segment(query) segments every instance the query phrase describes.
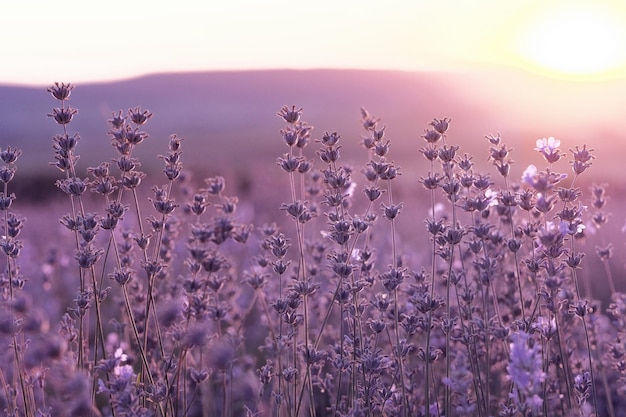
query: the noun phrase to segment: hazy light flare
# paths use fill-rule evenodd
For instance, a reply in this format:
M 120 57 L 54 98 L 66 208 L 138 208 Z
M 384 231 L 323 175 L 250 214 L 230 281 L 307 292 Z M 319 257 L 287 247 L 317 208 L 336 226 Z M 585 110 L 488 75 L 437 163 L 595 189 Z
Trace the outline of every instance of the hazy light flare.
M 522 66 L 553 77 L 572 79 L 593 80 L 623 76 L 626 66 L 626 7 L 616 2 L 564 1 L 547 4 L 524 19 L 520 19 L 519 30 L 514 34 L 510 49 L 517 57 Z
M 389 69 L 413 71 L 452 71 L 491 67 L 518 67 L 538 71 L 551 71 L 552 76 L 563 76 L 559 69 L 545 69 L 547 58 L 537 58 L 538 46 L 549 44 L 539 22 L 551 13 L 566 13 L 568 4 L 583 4 L 579 1 L 544 2 L 537 0 L 503 2 L 498 0 L 474 0 L 470 2 L 442 0 L 436 2 L 404 0 L 385 2 L 373 0 L 318 0 L 313 2 L 234 0 L 228 2 L 184 0 L 174 2 L 113 0 L 103 3 L 68 0 L 60 4 L 44 0 L 26 0 L 7 4 L 0 15 L 0 36 L 6 40 L 0 46 L 0 83 L 48 84 L 53 80 L 79 82 L 111 80 L 158 72 L 218 70 L 338 68 L 363 69 Z M 626 5 L 610 8 L 614 21 L 626 22 Z M 612 36 L 619 50 L 626 51 L 626 42 L 622 37 Z M 584 2 L 598 7 L 599 14 L 605 14 L 600 2 Z M 596 46 L 598 41 L 591 38 L 588 43 Z M 618 65 L 612 71 L 622 71 Z

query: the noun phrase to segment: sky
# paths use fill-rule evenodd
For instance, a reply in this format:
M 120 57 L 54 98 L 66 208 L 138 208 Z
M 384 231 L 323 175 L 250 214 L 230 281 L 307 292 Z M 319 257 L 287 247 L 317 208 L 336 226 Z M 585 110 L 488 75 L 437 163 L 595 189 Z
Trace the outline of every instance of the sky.
M 325 0 L 305 1 L 261 0 L 200 1 L 114 0 L 95 2 L 80 0 L 0 0 L 0 84 L 47 85 L 55 81 L 74 83 L 113 80 L 160 72 L 219 70 L 337 68 L 421 71 L 452 71 L 507 67 L 520 68 L 554 77 L 570 77 L 588 80 L 626 77 L 626 2 L 573 0 L 438 0 L 388 1 L 374 0 Z

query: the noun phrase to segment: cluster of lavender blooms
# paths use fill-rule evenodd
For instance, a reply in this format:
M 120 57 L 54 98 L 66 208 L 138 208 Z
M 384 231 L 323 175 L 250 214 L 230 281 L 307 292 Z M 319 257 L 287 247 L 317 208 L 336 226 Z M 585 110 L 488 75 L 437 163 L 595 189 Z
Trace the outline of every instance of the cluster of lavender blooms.
M 591 165 L 594 156 L 586 146 L 571 148 L 570 175 L 561 172 L 565 157 L 556 138 L 539 139 L 535 146 L 547 165 L 542 169 L 530 165 L 521 176 L 513 177 L 511 150 L 498 134 L 485 137 L 493 173 L 477 172 L 472 157 L 449 142 L 450 119 L 434 119 L 422 134 L 423 144 L 415 156 L 427 168 L 413 187 L 430 203 L 426 216 L 396 198 L 401 170 L 390 158 L 392 145 L 381 122 L 362 108 L 364 166 L 360 170 L 342 162 L 340 134 L 327 131 L 317 140 L 298 107 L 284 107 L 277 113 L 285 124 L 279 133 L 286 147 L 274 171 L 285 179 L 274 224 L 250 224 L 241 220 L 238 198 L 227 195 L 224 177 L 211 177 L 198 187 L 183 169 L 183 139 L 172 135 L 162 156 L 163 173 L 146 198 L 147 175 L 141 171 L 137 148 L 150 137 L 144 130 L 153 114 L 139 108 L 114 113 L 109 121 L 114 157 L 95 167 L 79 167 L 79 135 L 69 130 L 77 111 L 68 104 L 73 85 L 56 84 L 48 90 L 58 102 L 50 115 L 61 131 L 53 137 L 54 162 L 50 164 L 62 174 L 57 184 L 70 210 L 60 218 L 66 241 L 71 264 L 62 266 L 55 255 L 42 262 L 48 297 L 58 294 L 64 310 L 59 317 L 47 317 L 31 281 L 21 273 L 20 256 L 28 243 L 19 239 L 26 220 L 14 212 L 16 196 L 9 192 L 20 151 L 11 147 L 0 151 L 0 200 L 3 260 L 0 341 L 4 346 L 0 378 L 0 408 L 6 416 L 439 416 L 617 416 L 626 414 L 623 388 L 626 374 L 626 295 L 617 291 L 609 264 L 614 248 L 608 243 L 594 248 L 604 273 L 594 272 L 594 280 L 606 280 L 612 296 L 604 305 L 595 297 L 589 280 L 582 275 L 589 231 L 599 234 L 608 221 L 606 186 L 592 185 L 589 206 L 585 205 L 579 179 Z M 402 216 L 416 217 L 410 239 L 401 238 L 398 222 Z

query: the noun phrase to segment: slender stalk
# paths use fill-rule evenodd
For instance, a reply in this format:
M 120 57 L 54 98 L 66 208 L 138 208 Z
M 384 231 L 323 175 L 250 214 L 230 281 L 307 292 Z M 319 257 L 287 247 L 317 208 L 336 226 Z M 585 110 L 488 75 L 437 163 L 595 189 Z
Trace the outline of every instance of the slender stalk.
M 23 365 L 21 353 L 22 349 L 18 343 L 18 339 L 16 329 L 18 327 L 17 322 L 13 308 L 15 294 L 14 293 L 14 283 L 17 272 L 17 267 L 13 265 L 14 262 L 7 252 L 6 257 L 6 272 L 8 277 L 9 299 L 9 313 L 11 340 L 11 347 L 13 351 L 14 365 L 14 386 L 15 384 L 15 379 L 19 380 L 19 385 L 26 417 L 29 417 L 34 414 L 35 406 L 31 391 L 28 387 L 24 378 L 25 370 Z M 8 208 L 4 210 L 4 230 L 8 232 Z M 6 199 L 8 195 L 8 185 L 5 181 L 3 195 Z M 6 236 L 5 239 L 12 239 Z
M 425 390 L 425 409 L 426 415 L 430 415 L 430 385 L 432 366 L 429 359 L 431 346 L 431 336 L 433 317 L 433 311 L 430 307 L 428 311 L 425 354 L 425 382 L 424 386 Z M 435 286 L 436 264 L 436 255 L 437 244 L 434 236 L 432 236 L 432 247 L 431 266 L 430 297 L 431 303 L 435 297 Z M 433 188 L 431 191 L 431 218 L 434 223 L 436 218 L 435 213 L 435 193 Z

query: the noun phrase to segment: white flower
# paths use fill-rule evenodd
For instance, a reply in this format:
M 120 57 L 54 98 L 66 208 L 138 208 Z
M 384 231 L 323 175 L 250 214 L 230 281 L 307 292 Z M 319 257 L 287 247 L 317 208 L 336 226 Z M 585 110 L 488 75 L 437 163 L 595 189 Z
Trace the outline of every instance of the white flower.
M 124 362 L 128 360 L 128 356 L 124 353 L 121 347 L 118 347 L 115 352 L 114 355 L 114 357 L 118 359 L 122 362 Z
M 556 321 L 554 318 L 548 319 L 540 315 L 532 325 L 532 329 L 539 331 L 544 337 L 550 338 L 554 336 L 557 332 Z
M 489 203 L 488 205 L 489 207 L 493 207 L 498 205 L 497 196 L 498 198 L 498 193 L 489 188 L 484 191 L 484 196 L 488 199 Z
M 509 378 L 516 386 L 522 396 L 517 399 L 519 401 L 524 397 L 528 399 L 527 405 L 536 408 L 537 404 L 535 397 L 540 391 L 546 375 L 543 371 L 542 354 L 539 343 L 529 343 L 531 336 L 524 332 L 519 332 L 511 336 L 512 343 L 510 345 L 510 359 L 507 368 Z
M 571 230 L 570 231 L 570 226 L 568 222 L 562 221 L 558 224 L 559 233 L 560 232 L 562 236 L 565 236 L 569 234 Z
M 131 365 L 120 365 L 122 366 L 117 366 L 113 369 L 113 373 L 123 381 L 128 382 L 132 381 L 135 377 L 134 371 Z
M 534 186 L 535 181 L 534 180 L 535 175 L 537 174 L 537 170 L 536 166 L 532 165 L 529 165 L 523 173 L 522 176 L 522 181 L 527 184 L 531 186 Z
M 353 197 L 355 189 L 357 188 L 357 184 L 355 182 L 351 182 L 346 192 L 346 194 L 349 198 Z
M 444 214 L 445 212 L 445 205 L 441 203 L 436 203 L 434 207 L 435 216 L 440 216 Z
M 552 153 L 557 150 L 560 146 L 560 140 L 558 140 L 553 137 L 545 138 L 536 140 L 536 146 L 535 150 L 539 151 L 543 153 L 548 153 L 548 154 Z

